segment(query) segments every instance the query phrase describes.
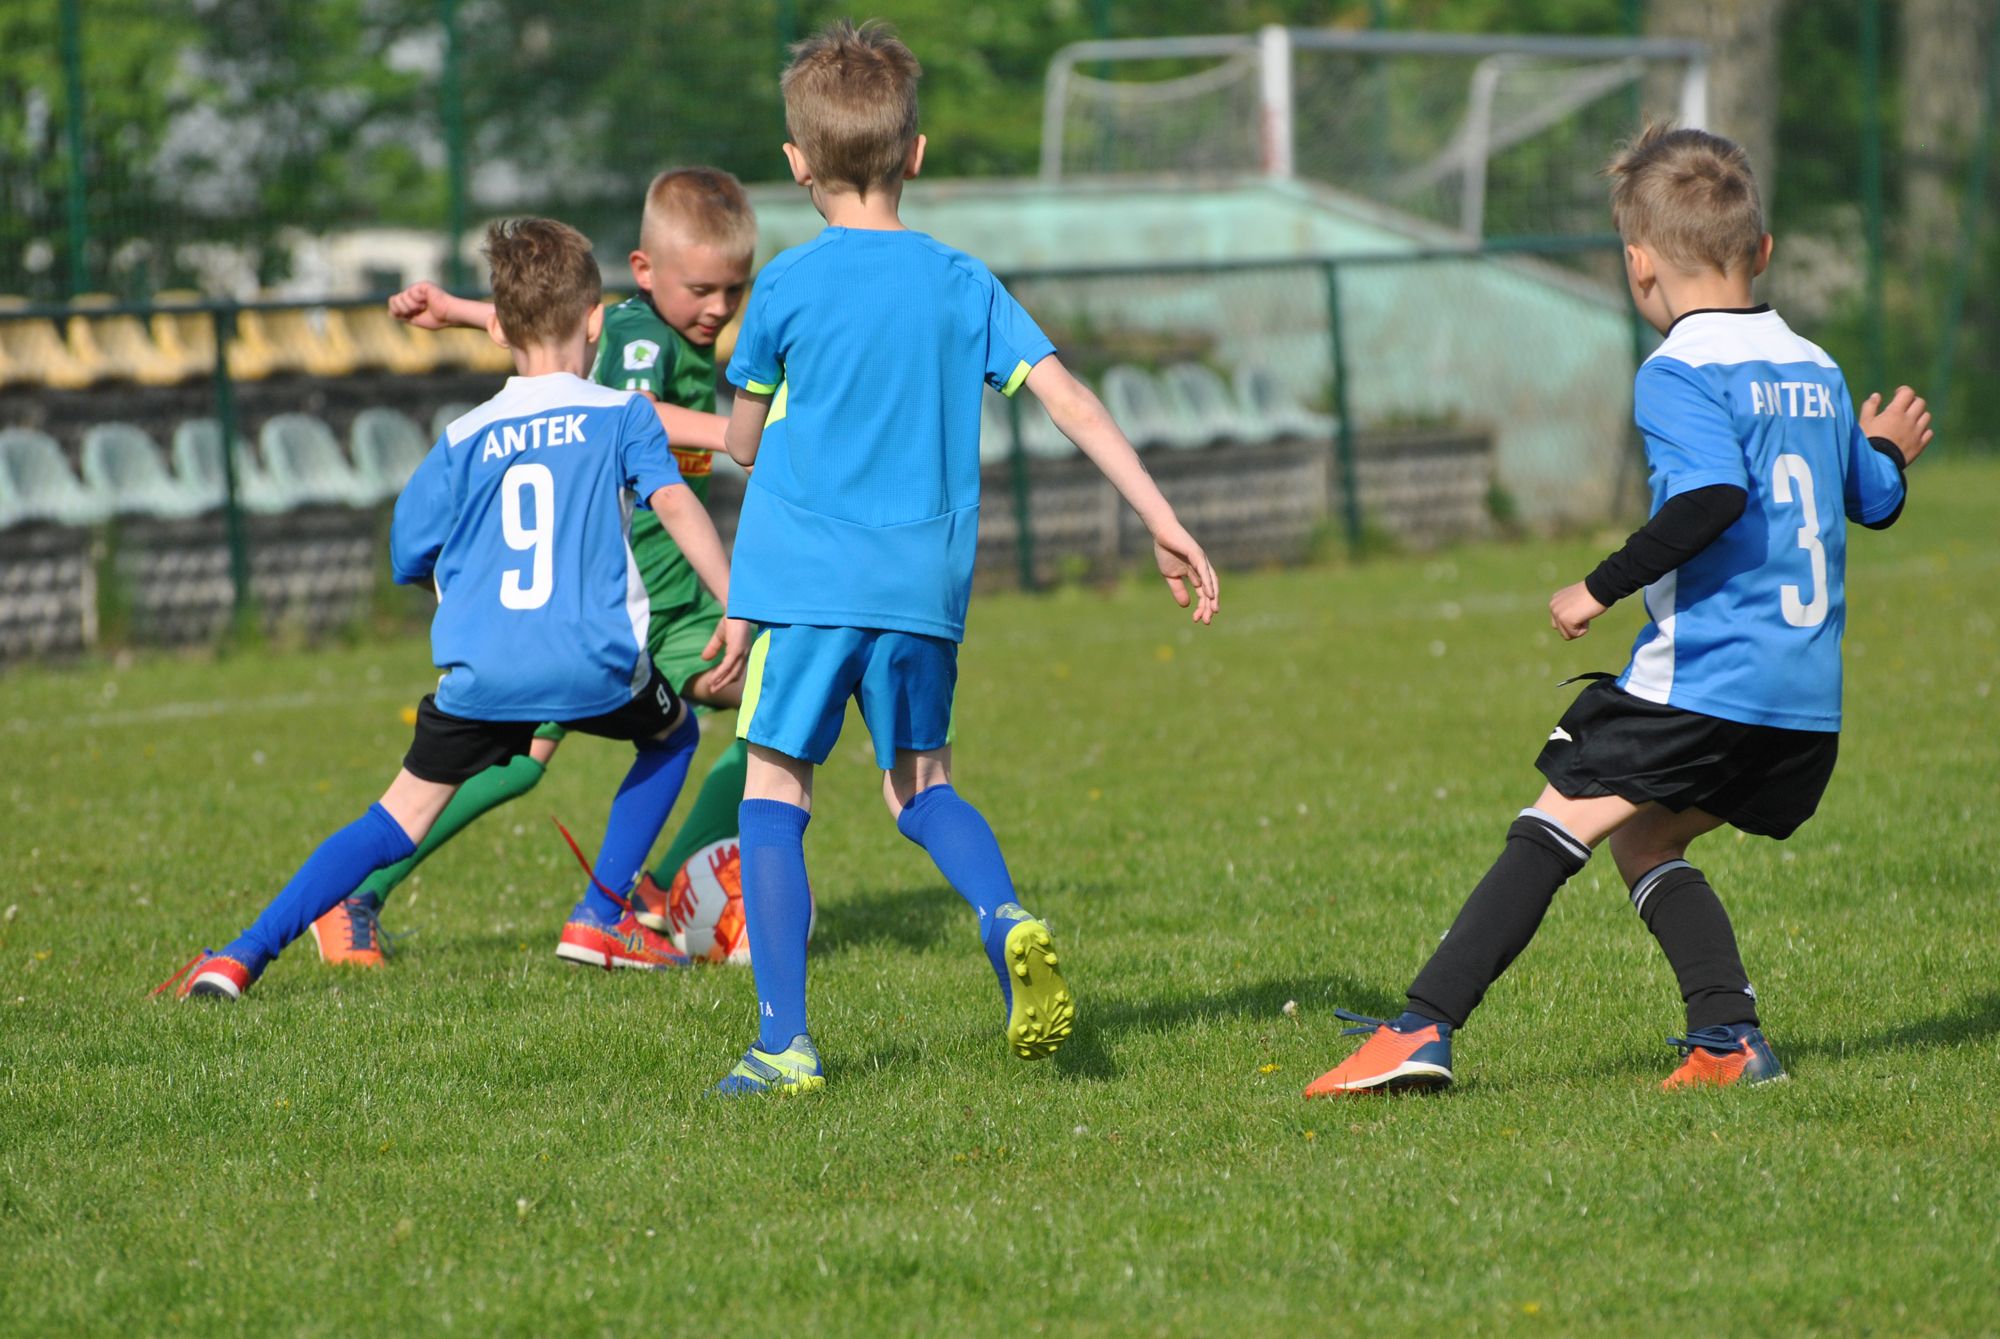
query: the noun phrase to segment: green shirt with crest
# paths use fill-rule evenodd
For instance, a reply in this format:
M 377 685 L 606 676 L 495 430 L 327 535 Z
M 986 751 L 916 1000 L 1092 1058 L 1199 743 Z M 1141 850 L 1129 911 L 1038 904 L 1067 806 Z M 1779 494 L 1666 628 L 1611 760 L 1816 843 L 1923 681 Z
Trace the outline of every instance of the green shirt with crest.
M 664 321 L 643 292 L 606 311 L 592 381 L 616 389 L 644 391 L 663 402 L 699 412 L 716 412 L 714 348 L 694 345 Z M 710 620 L 719 615 L 707 607 L 713 604 L 686 559 L 643 500 L 631 523 L 631 548 L 655 615 L 701 612 Z M 680 474 L 705 507 L 712 468 L 711 450 L 671 444 Z

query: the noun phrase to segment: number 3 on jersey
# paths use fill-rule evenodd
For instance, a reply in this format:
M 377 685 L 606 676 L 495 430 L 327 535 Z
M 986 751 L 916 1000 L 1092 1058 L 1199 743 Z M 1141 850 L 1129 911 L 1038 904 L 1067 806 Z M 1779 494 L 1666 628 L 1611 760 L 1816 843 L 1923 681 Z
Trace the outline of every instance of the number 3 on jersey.
M 1801 455 L 1787 453 L 1779 455 L 1774 462 L 1773 497 L 1778 504 L 1791 504 L 1796 499 L 1804 515 L 1797 533 L 1797 544 L 1808 553 L 1811 576 L 1811 597 L 1802 601 L 1800 587 L 1788 583 L 1780 589 L 1782 614 L 1788 624 L 1803 628 L 1816 627 L 1825 621 L 1829 608 L 1825 552 L 1820 541 L 1813 480 L 1808 463 Z
M 508 569 L 501 574 L 500 599 L 505 609 L 533 610 L 546 604 L 553 590 L 554 528 L 555 520 L 553 471 L 539 463 L 520 463 L 509 467 L 501 479 L 502 525 L 506 543 L 514 549 L 531 552 L 525 586 L 522 569 Z M 523 492 L 532 493 L 533 526 L 523 525 Z

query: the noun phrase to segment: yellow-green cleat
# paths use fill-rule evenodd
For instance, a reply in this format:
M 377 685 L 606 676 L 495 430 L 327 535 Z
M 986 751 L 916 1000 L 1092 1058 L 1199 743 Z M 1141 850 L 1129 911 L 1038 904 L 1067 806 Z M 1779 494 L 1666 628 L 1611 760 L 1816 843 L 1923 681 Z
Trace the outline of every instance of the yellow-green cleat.
M 1006 974 L 1008 1013 L 1006 1029 L 1007 1043 L 1015 1055 L 1027 1061 L 1049 1058 L 1073 1032 L 1076 1011 L 1073 997 L 1058 969 L 1058 959 L 1047 924 L 1030 917 L 1016 922 L 1005 936 L 1002 958 Z
M 794 1037 L 784 1052 L 776 1053 L 766 1052 L 755 1046 L 749 1049 L 733 1070 L 716 1085 L 713 1092 L 724 1097 L 765 1093 L 788 1096 L 817 1091 L 825 1086 L 823 1070 L 815 1047 L 807 1035 L 801 1034 Z

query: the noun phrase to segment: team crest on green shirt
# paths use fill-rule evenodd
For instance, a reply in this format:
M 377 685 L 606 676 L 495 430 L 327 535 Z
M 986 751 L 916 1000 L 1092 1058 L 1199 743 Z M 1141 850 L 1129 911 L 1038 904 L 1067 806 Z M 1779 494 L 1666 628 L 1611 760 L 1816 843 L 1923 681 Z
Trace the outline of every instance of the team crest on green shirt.
M 634 339 L 624 347 L 624 365 L 627 370 L 642 370 L 652 367 L 657 361 L 661 350 L 657 343 L 643 339 Z

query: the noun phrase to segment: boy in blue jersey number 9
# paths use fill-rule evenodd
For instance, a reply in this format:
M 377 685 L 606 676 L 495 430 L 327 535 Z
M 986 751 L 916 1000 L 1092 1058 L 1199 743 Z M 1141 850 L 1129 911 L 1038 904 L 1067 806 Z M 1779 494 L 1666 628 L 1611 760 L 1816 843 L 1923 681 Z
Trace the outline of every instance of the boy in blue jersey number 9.
M 1310 1096 L 1449 1084 L 1451 1036 L 1535 932 L 1556 891 L 1607 837 L 1635 908 L 1673 966 L 1686 1006 L 1685 1059 L 1662 1086 L 1764 1082 L 1784 1075 L 1766 1042 L 1728 917 L 1702 873 L 1684 859 L 1691 841 L 1722 825 L 1783 840 L 1813 813 L 1833 771 L 1840 722 L 1846 521 L 1884 529 L 1902 512 L 1905 470 L 1932 437 L 1924 402 L 1904 386 L 1886 407 L 1872 394 L 1857 417 L 1838 366 L 1751 295 L 1772 251 L 1754 179 L 1741 148 L 1706 132 L 1651 127 L 1611 162 L 1612 204 L 1637 309 L 1666 339 L 1636 374 L 1635 410 L 1650 468 L 1652 518 L 1622 549 L 1551 600 L 1551 622 L 1565 639 L 1579 638 L 1611 604 L 1642 589 L 1649 618 L 1623 674 L 1590 684 L 1558 723 L 1536 763 L 1549 784 L 1509 829 L 1506 847 L 1407 992 L 1408 1010 L 1389 1023 L 1349 1014 L 1369 1040 L 1306 1090 Z
M 647 598 L 627 537 L 634 500 L 649 504 L 704 584 L 721 603 L 728 599 L 728 561 L 705 509 L 682 480 L 657 416 L 644 396 L 594 385 L 582 378 L 603 319 L 599 273 L 587 238 L 558 222 L 527 218 L 492 226 L 486 238 L 494 291 L 493 338 L 511 348 L 518 373 L 497 396 L 450 424 L 398 497 L 391 534 L 392 568 L 399 583 L 434 582 L 440 603 L 432 628 L 433 660 L 446 673 L 419 707 L 414 740 L 396 780 L 364 815 L 326 840 L 251 926 L 220 952 L 206 951 L 184 969 L 179 995 L 237 999 L 282 950 L 377 870 L 410 856 L 465 781 L 528 751 L 538 724 L 555 720 L 576 731 L 631 742 L 638 754 L 616 796 L 594 876 L 607 916 L 616 917 L 607 889 L 629 887 L 681 790 L 699 736 L 691 712 L 647 654 Z M 717 629 L 715 681 L 741 678 L 746 640 L 727 624 Z

